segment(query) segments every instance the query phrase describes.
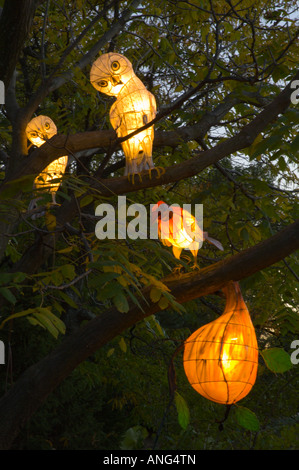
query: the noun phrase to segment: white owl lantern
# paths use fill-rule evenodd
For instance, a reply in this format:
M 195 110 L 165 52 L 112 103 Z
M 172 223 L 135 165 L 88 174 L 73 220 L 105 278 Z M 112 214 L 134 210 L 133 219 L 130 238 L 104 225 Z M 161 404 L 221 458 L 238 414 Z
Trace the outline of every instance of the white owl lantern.
M 55 195 L 60 185 L 60 182 L 51 182 L 55 179 L 61 178 L 65 172 L 68 160 L 68 156 L 62 156 L 49 164 L 35 180 L 34 183 L 34 187 L 38 189 L 43 189 L 49 191 L 52 195 L 53 204 L 56 204 Z M 40 115 L 40 116 L 33 118 L 28 124 L 26 128 L 26 134 L 28 139 L 35 146 L 39 147 L 52 137 L 57 133 L 57 128 L 53 120 L 46 116 Z
M 110 110 L 110 120 L 112 125 L 116 132 L 118 137 L 123 137 L 142 127 L 146 124 L 154 119 L 156 115 L 156 103 L 155 98 L 146 88 L 138 77 L 134 73 L 131 62 L 127 58 L 120 54 L 116 53 L 108 53 L 100 56 L 93 64 L 90 73 L 90 80 L 95 89 L 110 96 L 114 96 L 117 98 Z M 131 176 L 144 170 L 151 170 L 154 166 L 152 158 L 152 149 L 154 134 L 154 127 L 150 127 L 127 140 L 122 143 L 122 148 L 125 154 L 126 162 L 125 175 Z

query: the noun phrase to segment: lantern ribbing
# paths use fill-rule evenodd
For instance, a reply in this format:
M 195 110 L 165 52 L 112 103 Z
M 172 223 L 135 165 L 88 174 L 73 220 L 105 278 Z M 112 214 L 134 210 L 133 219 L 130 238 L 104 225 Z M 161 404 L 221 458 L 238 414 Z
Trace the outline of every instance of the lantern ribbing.
M 195 331 L 185 342 L 183 359 L 185 372 L 189 382 L 196 391 L 208 399 L 223 404 L 232 404 L 244 398 L 251 390 L 256 380 L 258 361 L 258 347 L 254 328 L 247 308 L 242 296 L 238 283 L 232 283 L 224 289 L 227 297 L 226 306 L 224 312 L 220 317 Z

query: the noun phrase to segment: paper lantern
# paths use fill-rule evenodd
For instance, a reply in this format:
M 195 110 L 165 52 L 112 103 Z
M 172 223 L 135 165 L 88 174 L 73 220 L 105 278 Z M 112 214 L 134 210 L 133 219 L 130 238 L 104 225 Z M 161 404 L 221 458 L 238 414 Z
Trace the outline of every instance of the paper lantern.
M 135 74 L 131 63 L 127 58 L 120 54 L 114 53 L 108 53 L 100 56 L 93 64 L 90 73 L 90 80 L 95 89 L 110 96 L 113 96 L 117 98 L 110 110 L 110 120 L 112 125 L 116 132 L 118 137 L 124 137 L 153 120 L 156 115 L 156 104 L 155 97 L 149 92 L 141 81 Z M 152 157 L 152 149 L 154 134 L 154 126 L 150 127 L 127 140 L 121 144 L 126 160 L 125 175 L 131 176 L 144 170 L 150 170 L 154 168 Z
M 232 404 L 244 398 L 250 391 L 255 383 L 258 365 L 258 347 L 254 328 L 247 308 L 243 299 L 238 283 L 232 283 L 224 289 L 227 297 L 224 313 L 220 317 L 197 330 L 185 341 L 183 359 L 184 369 L 189 382 L 195 390 L 209 400 L 223 404 Z
M 65 172 L 68 160 L 68 156 L 62 156 L 52 162 L 46 167 L 43 170 L 36 178 L 34 182 L 34 188 L 41 189 L 51 192 L 53 204 L 56 204 L 55 195 L 60 185 L 60 181 L 52 181 L 62 177 Z M 38 147 L 42 145 L 49 139 L 53 137 L 57 132 L 57 128 L 53 120 L 46 116 L 40 115 L 40 116 L 33 118 L 28 124 L 26 128 L 26 134 L 29 141 L 34 145 Z
M 158 235 L 164 245 L 168 246 L 172 246 L 173 254 L 179 260 L 183 249 L 189 249 L 195 258 L 196 258 L 199 249 L 205 240 L 213 244 L 223 251 L 223 248 L 220 242 L 208 236 L 208 233 L 202 231 L 197 222 L 195 217 L 186 210 L 178 206 L 169 206 L 162 201 L 160 201 L 152 207 L 152 221 L 158 219 Z

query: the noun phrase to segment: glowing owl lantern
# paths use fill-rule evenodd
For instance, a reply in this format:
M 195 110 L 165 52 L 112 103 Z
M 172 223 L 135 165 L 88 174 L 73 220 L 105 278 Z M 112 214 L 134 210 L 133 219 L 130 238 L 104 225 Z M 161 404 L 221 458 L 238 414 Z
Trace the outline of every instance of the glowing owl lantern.
M 61 177 L 65 172 L 68 160 L 68 156 L 63 156 L 50 163 L 34 181 L 34 187 L 38 189 L 43 189 L 49 191 L 51 194 L 53 203 L 56 204 L 55 195 L 60 185 L 60 182 L 51 182 Z M 47 116 L 40 115 L 40 116 L 33 118 L 28 124 L 26 128 L 26 134 L 29 141 L 35 146 L 39 147 L 45 143 L 49 139 L 53 137 L 57 132 L 57 128 L 54 122 Z
M 158 235 L 164 245 L 168 246 L 172 246 L 174 256 L 179 259 L 183 249 L 189 249 L 195 258 L 196 258 L 199 249 L 205 240 L 213 244 L 223 251 L 223 248 L 220 242 L 208 236 L 208 233 L 202 231 L 197 222 L 195 217 L 186 210 L 178 206 L 169 206 L 162 201 L 159 201 L 152 209 L 152 220 L 158 219 Z
M 258 365 L 258 347 L 254 328 L 248 311 L 243 299 L 238 283 L 232 283 L 224 289 L 227 299 L 224 313 L 217 319 L 195 331 L 185 342 L 183 359 L 185 372 L 189 382 L 195 390 L 209 400 L 223 404 L 232 404 L 244 398 L 250 391 L 255 383 Z
M 116 132 L 118 137 L 124 137 L 136 130 L 142 127 L 154 119 L 156 115 L 156 104 L 155 97 L 149 92 L 141 81 L 135 74 L 130 61 L 122 55 L 117 53 L 108 53 L 100 56 L 93 64 L 90 73 L 90 80 L 95 89 L 110 96 L 113 96 L 117 98 L 110 110 L 110 119 L 112 126 Z M 152 126 L 121 143 L 126 160 L 125 174 L 129 177 L 144 170 L 151 170 L 154 166 L 152 158 L 152 149 L 154 134 L 154 127 Z

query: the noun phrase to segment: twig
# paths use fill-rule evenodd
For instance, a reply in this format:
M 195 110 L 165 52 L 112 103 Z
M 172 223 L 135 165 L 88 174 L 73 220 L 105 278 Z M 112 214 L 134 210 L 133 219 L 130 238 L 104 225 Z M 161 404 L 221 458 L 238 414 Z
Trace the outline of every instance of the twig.
M 45 56 L 45 32 L 48 13 L 49 8 L 50 0 L 47 0 L 46 7 L 44 15 L 43 27 L 42 31 L 41 44 L 41 66 L 42 80 L 44 81 L 46 77 L 46 73 Z
M 51 285 L 44 286 L 43 290 L 53 289 L 58 290 L 63 290 L 68 288 L 75 284 L 82 279 L 87 276 L 93 271 L 91 269 L 87 271 L 73 279 L 72 281 L 66 284 L 63 284 L 59 286 Z

